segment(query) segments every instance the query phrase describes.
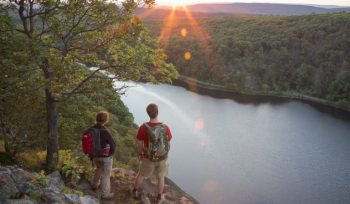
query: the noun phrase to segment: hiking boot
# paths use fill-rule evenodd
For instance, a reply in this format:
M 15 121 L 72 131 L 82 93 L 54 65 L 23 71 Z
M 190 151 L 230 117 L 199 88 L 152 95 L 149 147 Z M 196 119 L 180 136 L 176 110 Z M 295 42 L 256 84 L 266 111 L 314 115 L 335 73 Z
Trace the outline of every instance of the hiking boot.
M 158 194 L 157 198 L 156 199 L 156 203 L 158 204 L 162 204 L 163 200 L 164 202 L 164 198 L 163 194 Z
M 155 204 L 162 204 L 163 202 L 164 201 L 165 201 L 163 194 L 157 194 L 159 195 L 152 194 L 148 194 L 148 196 L 146 196 L 150 199 L 150 203 Z
M 133 189 L 132 192 L 132 196 L 136 199 L 140 199 L 141 197 L 142 192 L 137 190 L 138 189 Z
M 100 187 L 98 186 L 91 186 L 91 188 L 94 192 L 95 191 Z
M 106 195 L 102 195 L 101 198 L 102 199 L 106 200 L 110 200 L 114 197 L 114 193 L 110 193 Z

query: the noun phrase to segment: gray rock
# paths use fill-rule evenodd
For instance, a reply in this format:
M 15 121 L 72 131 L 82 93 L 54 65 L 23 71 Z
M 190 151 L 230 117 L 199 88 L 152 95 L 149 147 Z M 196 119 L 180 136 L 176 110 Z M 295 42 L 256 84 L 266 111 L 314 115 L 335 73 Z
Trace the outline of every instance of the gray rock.
M 27 199 L 8 199 L 4 201 L 4 204 L 34 204 L 37 202 Z
M 18 192 L 18 190 L 16 187 L 16 185 L 12 177 L 11 176 L 11 172 L 8 168 L 2 167 L 0 167 L 0 200 L 3 200 L 9 198 Z
M 80 202 L 80 197 L 78 195 L 74 194 L 64 194 L 65 198 L 71 202 L 71 203 L 75 204 L 79 204 Z
M 46 191 L 50 191 L 58 193 L 62 191 L 65 187 L 65 185 L 63 181 L 59 172 L 57 171 L 55 171 L 47 176 L 47 177 L 49 181 L 49 186 L 46 188 L 45 189 Z
M 5 173 L 6 174 L 11 174 L 11 170 L 8 168 L 0 166 L 0 175 Z
M 15 166 L 12 166 L 8 168 L 11 170 L 12 176 L 15 182 L 18 183 L 23 183 L 31 180 L 35 178 L 33 174 Z
M 86 196 L 80 197 L 80 200 L 81 204 L 99 204 L 99 200 L 94 197 L 87 195 Z
M 40 189 L 37 187 L 29 183 L 17 183 L 16 186 L 19 192 L 24 194 L 28 194 L 32 192 L 36 192 L 40 193 Z
M 42 197 L 42 201 L 43 199 L 44 203 L 55 204 L 63 204 L 70 203 L 63 195 L 53 192 L 45 192 Z

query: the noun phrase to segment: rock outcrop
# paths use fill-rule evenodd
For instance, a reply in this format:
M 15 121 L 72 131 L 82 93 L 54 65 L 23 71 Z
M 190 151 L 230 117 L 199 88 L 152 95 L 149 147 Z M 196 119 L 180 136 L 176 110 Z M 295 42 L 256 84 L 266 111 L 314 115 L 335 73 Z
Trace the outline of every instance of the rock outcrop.
M 70 187 L 77 191 L 83 192 L 84 195 L 79 195 L 72 193 L 66 195 L 63 191 L 67 188 L 59 172 L 57 171 L 41 178 L 38 182 L 37 179 L 38 174 L 26 171 L 16 166 L 0 166 L 0 203 L 9 204 L 32 204 L 57 203 L 61 204 L 65 203 L 70 204 L 115 204 L 136 203 L 153 204 L 156 186 L 156 181 L 151 179 L 145 180 L 143 187 L 143 192 L 140 200 L 136 200 L 132 197 L 131 192 L 136 173 L 130 170 L 119 168 L 113 169 L 111 181 L 112 189 L 115 195 L 114 199 L 108 200 L 100 200 L 100 190 L 93 191 L 88 180 L 81 180 L 79 184 L 74 186 L 67 184 Z M 165 192 L 163 204 L 197 204 L 198 202 L 193 198 L 182 190 L 173 182 L 170 179 L 166 178 Z M 42 187 L 40 182 L 44 183 Z

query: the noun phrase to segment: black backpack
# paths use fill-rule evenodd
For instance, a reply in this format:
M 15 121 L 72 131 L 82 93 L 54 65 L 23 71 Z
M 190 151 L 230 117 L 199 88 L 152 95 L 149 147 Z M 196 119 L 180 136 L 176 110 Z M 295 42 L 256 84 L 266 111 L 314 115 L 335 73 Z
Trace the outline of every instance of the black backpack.
M 82 141 L 82 146 L 84 153 L 88 155 L 91 159 L 95 157 L 97 157 L 103 154 L 103 151 L 101 146 L 100 137 L 100 129 L 92 127 L 91 127 L 83 134 Z

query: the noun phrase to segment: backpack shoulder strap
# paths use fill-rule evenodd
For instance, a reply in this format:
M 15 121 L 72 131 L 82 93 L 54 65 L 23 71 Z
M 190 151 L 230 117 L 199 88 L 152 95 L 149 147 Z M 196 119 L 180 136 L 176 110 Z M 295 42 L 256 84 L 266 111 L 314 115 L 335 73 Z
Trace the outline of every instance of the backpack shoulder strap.
M 148 130 L 152 129 L 151 128 L 151 126 L 147 123 L 149 122 L 144 122 L 146 123 L 143 123 Z
M 101 143 L 100 132 L 101 130 L 99 128 L 91 127 L 89 130 L 92 132 L 93 138 L 94 149 L 93 154 L 94 157 L 99 156 L 101 149 Z
M 152 129 L 152 127 L 148 124 L 150 123 L 147 122 L 143 123 L 147 128 L 148 129 Z M 161 123 L 156 126 L 160 126 L 165 127 L 165 124 Z

